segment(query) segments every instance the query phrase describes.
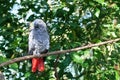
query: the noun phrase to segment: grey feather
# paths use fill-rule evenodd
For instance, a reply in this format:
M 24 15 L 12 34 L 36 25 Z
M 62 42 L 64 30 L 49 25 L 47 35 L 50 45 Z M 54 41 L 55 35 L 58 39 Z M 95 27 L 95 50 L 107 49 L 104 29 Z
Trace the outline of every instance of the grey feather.
M 45 21 L 44 23 L 41 19 L 37 19 L 33 21 L 32 24 L 34 24 L 30 27 L 32 27 L 29 34 L 29 52 L 27 53 L 32 54 L 39 54 L 43 52 L 44 52 L 44 51 L 49 49 L 49 35 L 47 29 L 47 25 L 46 27 Z

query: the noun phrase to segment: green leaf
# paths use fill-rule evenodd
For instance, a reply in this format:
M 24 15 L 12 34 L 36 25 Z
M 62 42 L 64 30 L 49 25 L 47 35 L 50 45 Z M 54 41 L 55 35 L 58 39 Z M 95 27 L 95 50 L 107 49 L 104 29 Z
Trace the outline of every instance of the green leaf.
M 104 2 L 104 0 L 96 0 L 97 2 L 103 4 Z
M 95 16 L 98 17 L 99 17 L 100 13 L 100 11 L 101 10 L 97 9 L 96 10 Z
M 115 76 L 116 80 L 120 80 L 119 72 L 117 71 L 115 71 Z
M 0 63 L 6 62 L 8 59 L 2 56 L 0 56 Z
M 18 68 L 18 64 L 16 63 L 12 63 L 14 64 L 10 64 L 9 67 L 15 70 L 19 69 Z
M 79 55 L 75 54 L 73 54 L 73 61 L 77 62 L 75 63 L 80 63 L 80 64 L 84 62 L 84 58 L 83 60 Z
M 25 76 L 26 78 L 30 76 L 31 74 L 32 73 L 28 72 L 24 74 L 26 75 Z

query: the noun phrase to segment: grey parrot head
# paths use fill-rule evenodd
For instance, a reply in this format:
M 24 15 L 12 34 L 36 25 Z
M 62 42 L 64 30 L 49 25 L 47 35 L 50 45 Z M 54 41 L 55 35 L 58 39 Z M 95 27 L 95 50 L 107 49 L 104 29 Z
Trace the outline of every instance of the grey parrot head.
M 36 19 L 33 21 L 34 29 L 41 28 L 46 28 L 46 25 L 44 21 L 40 19 Z
M 30 29 L 31 30 L 36 29 L 34 30 L 39 30 L 37 29 L 42 30 L 46 30 L 47 26 L 46 28 L 46 24 L 43 20 L 39 19 L 35 19 L 32 23 L 29 23 Z

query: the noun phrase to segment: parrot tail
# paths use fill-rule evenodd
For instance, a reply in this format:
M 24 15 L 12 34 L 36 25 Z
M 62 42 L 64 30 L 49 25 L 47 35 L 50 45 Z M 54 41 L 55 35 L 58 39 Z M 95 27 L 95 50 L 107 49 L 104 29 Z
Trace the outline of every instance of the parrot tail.
M 36 72 L 37 68 L 39 70 L 37 71 L 43 72 L 45 70 L 44 63 L 44 59 L 42 58 L 32 58 L 32 72 Z
M 44 63 L 44 59 L 43 58 L 39 58 L 38 65 L 38 71 L 43 72 L 45 70 Z
M 39 58 L 32 58 L 32 72 L 36 72 L 37 68 L 38 68 L 38 64 Z

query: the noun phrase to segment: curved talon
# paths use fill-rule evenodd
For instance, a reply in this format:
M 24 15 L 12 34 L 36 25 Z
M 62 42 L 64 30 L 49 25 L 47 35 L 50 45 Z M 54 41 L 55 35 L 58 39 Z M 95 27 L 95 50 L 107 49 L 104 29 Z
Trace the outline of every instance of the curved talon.
M 36 54 L 37 57 L 40 57 L 40 54 Z

